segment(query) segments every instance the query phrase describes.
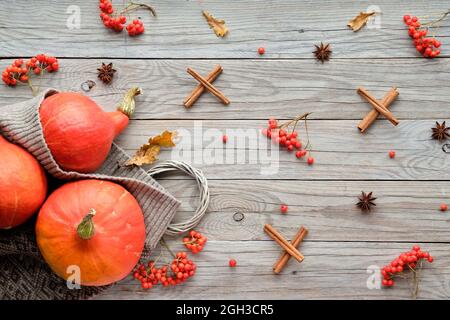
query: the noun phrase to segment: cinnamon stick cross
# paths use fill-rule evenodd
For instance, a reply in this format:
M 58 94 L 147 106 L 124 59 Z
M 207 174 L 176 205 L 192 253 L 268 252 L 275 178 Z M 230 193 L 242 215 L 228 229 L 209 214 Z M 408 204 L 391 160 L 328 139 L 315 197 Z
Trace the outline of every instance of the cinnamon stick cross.
M 273 268 L 273 272 L 276 274 L 280 273 L 288 262 L 290 260 L 291 256 L 287 251 L 283 251 L 282 255 L 280 257 L 275 264 Z M 308 229 L 302 226 L 301 226 L 297 233 L 291 241 L 292 245 L 297 248 L 303 240 L 306 235 L 307 235 L 308 231 Z
M 274 240 L 291 256 L 295 258 L 298 262 L 302 262 L 304 260 L 304 256 L 296 249 L 294 245 L 288 242 L 274 227 L 267 223 L 264 227 L 264 231 Z
M 199 97 L 203 93 L 205 89 L 218 98 L 223 104 L 228 105 L 230 101 L 222 92 L 212 85 L 212 83 L 218 76 L 223 70 L 223 69 L 220 65 L 215 67 L 211 73 L 205 78 L 204 78 L 191 68 L 187 68 L 187 72 L 195 79 L 200 83 L 191 93 L 184 101 L 185 108 L 190 108 Z
M 399 94 L 396 87 L 391 88 L 381 102 L 374 97 L 366 90 L 360 86 L 357 91 L 363 98 L 371 104 L 373 108 L 363 119 L 358 126 L 361 132 L 363 132 L 375 121 L 379 114 L 384 115 L 392 124 L 396 126 L 399 122 L 392 113 L 388 109 L 391 104 L 395 101 Z
M 195 89 L 189 94 L 184 101 L 184 105 L 186 108 L 190 108 L 203 93 L 205 89 L 205 88 L 200 82 Z M 216 65 L 214 69 L 209 73 L 205 79 L 210 83 L 214 82 L 217 77 L 222 73 L 223 69 L 220 65 Z

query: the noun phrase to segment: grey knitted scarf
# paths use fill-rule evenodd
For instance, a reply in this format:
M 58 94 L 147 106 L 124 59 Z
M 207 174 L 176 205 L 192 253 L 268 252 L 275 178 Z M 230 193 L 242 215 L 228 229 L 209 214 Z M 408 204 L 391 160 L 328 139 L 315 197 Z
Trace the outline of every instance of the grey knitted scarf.
M 52 89 L 47 89 L 37 97 L 21 103 L 0 107 L 0 132 L 11 142 L 19 145 L 28 150 L 41 164 L 48 173 L 53 177 L 60 180 L 91 179 L 101 179 L 108 180 L 121 184 L 137 199 L 143 211 L 146 225 L 146 246 L 144 255 L 148 255 L 155 247 L 166 230 L 168 225 L 173 218 L 180 203 L 142 169 L 137 167 L 124 167 L 119 165 L 128 160 L 129 156 L 114 143 L 108 157 L 102 167 L 93 174 L 83 174 L 75 172 L 67 172 L 60 168 L 53 158 L 45 142 L 39 117 L 39 107 L 44 98 L 59 91 Z M 69 290 L 64 280 L 57 277 L 43 261 L 36 244 L 34 232 L 34 220 L 24 225 L 10 230 L 0 230 L 0 299 L 81 299 L 89 297 L 105 289 L 107 287 L 85 287 Z

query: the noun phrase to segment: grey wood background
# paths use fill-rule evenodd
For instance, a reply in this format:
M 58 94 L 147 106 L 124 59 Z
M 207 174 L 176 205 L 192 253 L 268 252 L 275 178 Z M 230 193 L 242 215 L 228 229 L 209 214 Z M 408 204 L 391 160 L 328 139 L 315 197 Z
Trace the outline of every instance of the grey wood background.
M 141 15 L 147 29 L 144 35 L 134 38 L 108 31 L 101 25 L 97 1 L 76 1 L 82 22 L 79 29 L 69 29 L 66 24 L 74 1 L 0 1 L 0 66 L 2 70 L 17 57 L 28 57 L 42 52 L 58 56 L 61 67 L 58 73 L 42 76 L 37 85 L 77 91 L 86 80 L 95 80 L 98 84 L 87 94 L 108 110 L 114 109 L 126 89 L 133 85 L 140 85 L 145 91 L 138 99 L 138 109 L 128 129 L 116 140 L 130 154 L 150 136 L 166 129 L 181 131 L 182 142 L 200 132 L 213 131 L 213 140 L 204 142 L 202 153 L 233 156 L 259 154 L 255 144 L 260 136 L 250 136 L 247 146 L 222 145 L 221 135 L 236 129 L 261 130 L 269 117 L 288 119 L 305 112 L 313 112 L 309 126 L 315 164 L 311 167 L 286 152 L 279 153 L 279 171 L 272 175 L 261 175 L 261 163 L 208 164 L 189 157 L 185 159 L 202 169 L 210 180 L 212 199 L 209 211 L 197 229 L 210 239 L 204 251 L 195 257 L 199 272 L 185 284 L 174 288 L 158 287 L 145 292 L 129 277 L 98 297 L 105 299 L 201 299 L 205 298 L 350 299 L 407 299 L 411 297 L 407 282 L 399 280 L 394 289 L 367 289 L 368 266 L 381 266 L 416 243 L 431 252 L 437 259 L 422 272 L 420 299 L 448 299 L 450 295 L 450 213 L 439 212 L 440 202 L 450 203 L 450 157 L 441 150 L 442 144 L 430 139 L 431 128 L 435 121 L 449 120 L 450 20 L 434 31 L 442 44 L 442 57 L 432 60 L 423 59 L 416 54 L 401 18 L 407 13 L 423 16 L 449 10 L 448 1 L 370 1 L 224 0 L 155 0 L 151 2 L 158 14 L 156 20 L 143 11 Z M 399 88 L 400 96 L 391 109 L 402 122 L 395 128 L 382 118 L 365 134 L 361 135 L 356 128 L 357 123 L 371 108 L 354 91 L 359 86 L 363 86 L 380 98 L 394 85 Z M 302 224 L 311 230 L 301 247 L 306 259 L 301 265 L 292 260 L 281 275 L 272 275 L 272 265 L 280 255 L 280 248 L 263 233 L 264 223 L 271 223 L 290 239 Z M 189 111 L 181 103 L 196 83 L 184 70 L 189 66 L 206 75 L 216 64 L 221 64 L 225 71 L 215 83 L 233 101 L 227 108 L 206 93 Z M 159 176 L 159 181 L 183 202 L 177 220 L 191 214 L 196 205 L 198 193 L 193 181 L 182 175 Z M 381 10 L 379 30 L 366 28 L 355 34 L 346 27 L 347 20 L 374 4 Z M 224 39 L 216 38 L 201 15 L 202 8 L 227 21 L 231 33 Z M 22 101 L 31 97 L 28 87 L 10 88 L 0 85 L 1 105 Z M 377 206 L 371 214 L 361 214 L 355 206 L 360 190 L 373 191 L 377 198 Z M 103 62 L 113 62 L 118 73 L 109 87 L 96 80 L 96 69 Z M 311 52 L 320 41 L 332 43 L 333 55 L 331 61 L 322 65 L 314 60 Z M 179 150 L 161 152 L 160 160 L 177 158 Z M 281 202 L 289 204 L 289 214 L 278 213 Z M 168 241 L 174 249 L 181 249 L 179 238 Z M 232 219 L 237 211 L 246 217 L 238 223 Z M 397 156 L 393 161 L 387 157 L 388 150 L 396 150 Z M 233 270 L 227 266 L 231 257 L 239 263 Z M 260 57 L 256 51 L 259 46 L 266 47 L 266 54 Z M 184 151 L 194 151 L 197 147 L 187 144 Z

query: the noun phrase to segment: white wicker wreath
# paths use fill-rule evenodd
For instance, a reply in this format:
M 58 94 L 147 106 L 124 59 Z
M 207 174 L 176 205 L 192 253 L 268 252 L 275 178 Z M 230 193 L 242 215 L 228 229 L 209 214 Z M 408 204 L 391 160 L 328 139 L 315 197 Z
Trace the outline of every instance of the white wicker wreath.
M 199 205 L 193 216 L 189 220 L 177 223 L 170 224 L 165 234 L 171 236 L 175 236 L 188 231 L 197 225 L 205 214 L 208 208 L 210 200 L 210 196 L 208 186 L 208 182 L 202 171 L 193 167 L 185 162 L 172 160 L 168 160 L 160 163 L 151 168 L 148 172 L 151 176 L 154 176 L 164 172 L 179 170 L 195 178 L 200 192 L 200 198 Z

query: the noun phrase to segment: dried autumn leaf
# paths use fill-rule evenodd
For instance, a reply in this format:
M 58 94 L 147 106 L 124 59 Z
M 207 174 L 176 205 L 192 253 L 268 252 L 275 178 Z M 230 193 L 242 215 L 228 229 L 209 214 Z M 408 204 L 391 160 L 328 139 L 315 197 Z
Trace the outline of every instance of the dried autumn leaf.
M 217 19 L 210 14 L 206 11 L 202 11 L 202 13 L 209 25 L 213 30 L 218 37 L 223 37 L 228 33 L 228 29 L 226 25 L 225 26 L 225 21 L 220 19 Z
M 171 132 L 166 130 L 161 134 L 150 138 L 146 144 L 142 145 L 132 158 L 128 160 L 125 164 L 125 166 L 141 166 L 145 164 L 151 164 L 157 160 L 157 157 L 160 152 L 161 147 L 174 147 L 175 145 L 173 140 L 176 136 L 176 132 Z
M 358 15 L 349 21 L 347 25 L 349 27 L 355 32 L 361 29 L 367 22 L 370 16 L 374 15 L 377 12 L 371 12 L 367 13 L 363 12 L 360 12 L 359 15 Z

